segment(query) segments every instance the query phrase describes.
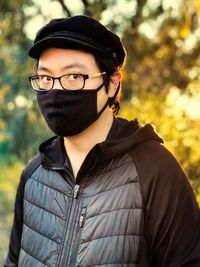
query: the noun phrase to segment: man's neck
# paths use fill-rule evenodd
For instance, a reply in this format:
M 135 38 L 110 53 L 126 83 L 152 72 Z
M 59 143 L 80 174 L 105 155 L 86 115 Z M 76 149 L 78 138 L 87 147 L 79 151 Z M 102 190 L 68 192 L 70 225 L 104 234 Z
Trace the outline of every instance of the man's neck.
M 75 177 L 77 173 L 85 158 L 91 149 L 98 143 L 99 143 L 103 142 L 106 138 L 109 132 L 113 122 L 113 115 L 109 109 L 108 107 L 102 114 L 98 120 L 96 121 L 84 131 L 79 134 L 73 136 L 67 137 L 64 138 L 64 145 L 72 166 L 74 174 Z
M 113 120 L 113 116 L 110 110 L 106 109 L 97 121 L 96 121 L 89 127 L 84 131 L 79 134 L 72 136 L 68 137 L 64 137 L 64 142 L 67 153 L 69 148 L 75 150 L 79 153 L 86 153 L 90 151 L 97 143 L 103 142 L 106 138 L 112 125 Z

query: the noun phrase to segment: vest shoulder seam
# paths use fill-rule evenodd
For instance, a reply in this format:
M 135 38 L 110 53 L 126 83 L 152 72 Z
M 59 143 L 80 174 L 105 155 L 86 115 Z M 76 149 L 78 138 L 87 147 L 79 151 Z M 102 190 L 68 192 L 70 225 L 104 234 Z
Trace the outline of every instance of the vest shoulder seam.
M 48 210 L 43 207 L 42 207 L 36 203 L 34 203 L 31 201 L 25 198 L 24 197 L 24 201 L 25 201 L 31 204 L 32 205 L 33 205 L 51 214 L 56 217 L 57 217 L 62 220 L 64 221 L 66 220 L 61 217 Z
M 81 245 L 94 241 L 110 237 L 110 238 L 114 237 L 125 236 L 131 236 L 144 237 L 144 235 L 140 234 L 117 234 L 115 235 L 109 235 L 101 237 L 96 238 L 83 242 L 80 243 L 80 245 Z
M 57 244 L 61 244 L 60 243 L 56 241 L 49 237 L 48 237 L 42 233 L 35 230 L 29 226 L 24 222 L 24 225 L 34 232 L 48 239 Z
M 62 194 L 67 197 L 68 197 L 70 196 L 61 191 L 56 189 L 41 181 L 36 179 L 31 176 L 30 175 L 29 180 L 31 180 L 35 181 L 53 190 Z
M 138 183 L 139 185 L 139 181 L 137 179 L 136 181 L 132 181 L 128 183 L 122 184 L 111 188 L 107 190 L 101 191 L 92 195 L 88 196 L 85 196 L 85 198 L 89 198 L 95 196 L 96 196 L 103 193 L 108 192 L 117 188 L 131 184 L 135 184 Z M 136 179 L 138 176 L 137 174 Z
M 105 174 L 106 172 L 106 174 L 114 170 L 116 170 L 120 168 L 125 165 L 129 165 L 128 164 L 133 162 L 132 159 L 128 159 L 130 160 L 126 160 L 124 163 L 117 165 L 119 164 L 115 164 L 118 166 L 114 166 L 114 167 L 104 171 L 99 172 L 102 174 Z M 94 178 L 96 175 L 97 177 L 98 171 L 97 169 L 97 174 L 94 174 Z M 129 156 L 130 157 L 129 153 L 125 153 Z
M 88 219 L 92 219 L 90 218 L 96 217 L 100 215 L 101 215 L 112 212 L 116 211 L 125 210 L 142 210 L 142 208 L 137 207 L 135 208 L 121 208 L 107 211 L 100 213 L 97 214 L 89 217 L 86 218 Z
M 43 266 L 51 267 L 51 266 L 43 262 L 36 257 L 31 254 L 31 253 L 27 251 L 22 247 L 21 246 L 21 250 L 22 250 L 27 254 L 36 260 L 43 264 L 45 265 Z

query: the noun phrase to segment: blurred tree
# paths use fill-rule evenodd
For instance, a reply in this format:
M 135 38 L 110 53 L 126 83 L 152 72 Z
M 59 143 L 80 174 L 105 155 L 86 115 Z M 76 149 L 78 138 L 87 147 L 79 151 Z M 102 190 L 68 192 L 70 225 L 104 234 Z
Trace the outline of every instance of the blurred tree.
M 181 0 L 176 3 L 167 4 L 168 0 L 129 0 L 123 1 L 124 5 L 128 5 L 130 9 L 128 13 L 121 9 L 117 13 L 115 8 L 121 1 L 112 0 L 108 1 L 80 1 L 83 5 L 83 13 L 90 15 L 98 19 L 103 19 L 106 11 L 110 11 L 110 19 L 107 24 L 112 29 L 121 33 L 125 46 L 128 52 L 127 63 L 125 69 L 125 80 L 124 84 L 126 89 L 123 94 L 123 98 L 128 99 L 134 93 L 141 91 L 152 91 L 157 93 L 166 95 L 173 85 L 184 91 L 193 79 L 190 75 L 189 70 L 195 66 L 199 67 L 200 39 L 200 34 L 199 29 L 200 19 L 199 1 Z M 67 2 L 63 1 L 59 1 L 66 11 L 66 15 L 74 15 L 68 6 Z
M 1 105 L 0 110 L 0 142 L 1 154 L 9 153 L 13 153 L 24 161 L 27 161 L 32 156 L 34 147 L 36 148 L 41 139 L 41 119 L 38 121 L 38 111 L 32 104 L 34 97 L 27 82 L 27 77 L 30 75 L 32 62 L 27 57 L 27 52 L 30 45 L 30 40 L 26 37 L 25 26 L 30 17 L 26 14 L 25 10 L 34 4 L 32 0 L 18 0 L 14 1 L 0 1 L 0 44 L 1 48 L 0 53 L 0 101 Z

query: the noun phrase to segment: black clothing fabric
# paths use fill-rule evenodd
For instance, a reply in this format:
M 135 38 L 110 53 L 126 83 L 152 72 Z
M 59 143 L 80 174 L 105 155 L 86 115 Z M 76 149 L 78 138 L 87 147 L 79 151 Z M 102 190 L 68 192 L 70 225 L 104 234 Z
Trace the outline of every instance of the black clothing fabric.
M 44 117 L 48 126 L 56 135 L 63 136 L 72 136 L 77 134 L 83 131 L 89 127 L 93 123 L 98 119 L 107 107 L 109 103 L 109 99 L 98 113 L 97 106 L 97 95 L 99 91 L 103 88 L 104 84 L 103 83 L 95 89 L 73 90 L 61 90 L 57 89 L 46 91 L 37 91 L 37 98 L 40 110 Z M 86 107 L 90 107 L 90 109 L 84 108 Z M 82 114 L 82 116 L 79 115 Z
M 81 15 L 68 18 L 54 19 L 52 20 L 39 30 L 34 41 L 34 44 L 29 51 L 29 56 L 38 59 L 43 51 L 47 48 L 54 47 L 58 48 L 73 49 L 82 49 L 83 51 L 96 52 L 104 55 L 112 59 L 116 67 L 122 67 L 126 53 L 125 49 L 119 37 L 114 33 L 108 29 L 98 21 L 93 18 Z
M 119 196 L 118 203 L 128 203 L 130 198 L 139 201 L 141 195 L 142 203 L 140 206 L 141 214 L 137 215 L 132 214 L 133 221 L 138 221 L 140 225 L 140 230 L 139 235 L 143 236 L 145 245 L 139 254 L 135 252 L 141 247 L 140 241 L 137 241 L 132 253 L 136 253 L 137 262 L 131 261 L 128 265 L 121 257 L 121 263 L 116 254 L 115 263 L 103 261 L 109 257 L 108 253 L 101 251 L 106 247 L 105 243 L 100 243 L 96 242 L 91 248 L 85 247 L 83 242 L 75 246 L 79 248 L 77 258 L 79 261 L 79 265 L 77 265 L 76 260 L 65 264 L 59 266 L 98 266 L 102 264 L 106 266 L 126 266 L 193 267 L 200 267 L 200 215 L 199 208 L 191 188 L 185 176 L 177 162 L 167 149 L 162 145 L 162 141 L 154 131 L 151 125 L 141 127 L 136 120 L 131 122 L 127 121 L 123 119 L 115 118 L 107 139 L 103 142 L 94 146 L 87 156 L 80 169 L 75 180 L 73 176 L 69 160 L 65 151 L 62 137 L 54 137 L 40 145 L 40 151 L 41 163 L 34 173 L 41 169 L 43 174 L 46 175 L 44 171 L 58 174 L 62 177 L 70 184 L 81 184 L 84 194 L 95 192 L 94 197 L 98 196 L 96 189 L 102 182 L 105 192 L 108 185 L 106 181 L 115 182 L 109 177 L 118 177 L 114 180 L 124 181 L 129 179 L 125 170 L 119 172 L 123 162 L 127 162 L 127 170 L 135 169 L 135 179 L 137 185 L 127 199 L 126 193 Z M 30 179 L 23 171 L 17 193 L 14 220 L 11 236 L 8 256 L 4 267 L 18 266 L 18 262 L 22 236 L 24 205 L 24 189 Z M 127 241 L 117 246 L 111 238 L 112 244 L 108 242 L 107 246 L 113 246 L 119 255 L 123 249 L 125 259 L 127 255 Z M 86 257 L 95 257 L 89 252 L 94 251 L 94 247 L 98 247 L 98 252 L 101 257 L 96 265 Z M 101 234 L 108 225 L 100 221 L 94 230 L 91 224 L 88 234 L 97 229 L 101 229 L 97 234 Z M 90 204 L 83 197 L 84 205 L 86 205 L 86 225 L 83 225 L 83 233 L 86 232 L 87 221 Z M 112 221 L 113 234 L 116 229 L 121 229 L 121 225 L 114 217 Z M 109 176 L 109 172 L 104 170 L 110 170 L 108 166 L 114 166 L 115 175 Z M 86 187 L 84 180 L 89 174 L 90 178 Z M 130 221 L 126 221 L 128 230 L 131 226 Z M 84 250 L 88 252 L 84 260 Z M 99 172 L 99 176 L 95 175 L 90 174 Z M 107 197 L 113 191 L 108 191 Z M 94 209 L 100 206 L 96 206 L 94 201 Z M 147 256 L 148 264 L 144 259 Z M 98 203 L 103 199 L 98 198 Z

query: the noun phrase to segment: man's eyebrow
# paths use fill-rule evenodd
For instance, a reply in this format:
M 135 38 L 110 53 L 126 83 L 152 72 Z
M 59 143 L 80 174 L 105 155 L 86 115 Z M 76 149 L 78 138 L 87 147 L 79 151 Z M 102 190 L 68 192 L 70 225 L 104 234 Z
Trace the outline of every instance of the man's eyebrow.
M 47 68 L 42 66 L 38 66 L 37 68 L 37 72 L 38 70 L 41 71 L 46 71 L 50 72 L 50 69 Z
M 76 68 L 82 68 L 80 69 L 86 70 L 87 68 L 84 64 L 78 63 L 72 63 L 72 64 L 64 66 L 61 70 L 64 70 Z M 52 72 L 50 71 L 52 70 L 48 68 L 43 66 L 38 66 L 37 70 L 42 71 Z
M 87 69 L 87 68 L 84 64 L 78 63 L 72 63 L 72 64 L 65 66 L 62 68 L 63 70 L 68 69 L 79 68 L 83 69 Z

